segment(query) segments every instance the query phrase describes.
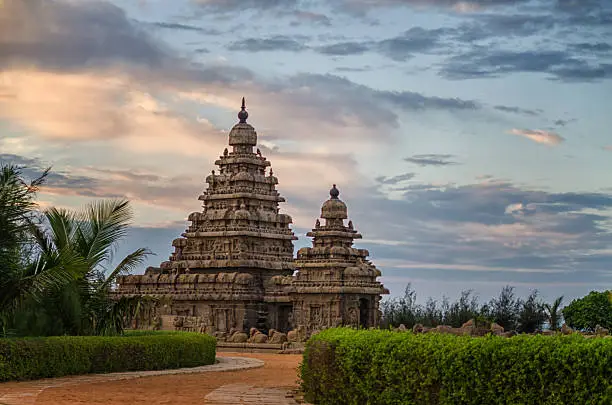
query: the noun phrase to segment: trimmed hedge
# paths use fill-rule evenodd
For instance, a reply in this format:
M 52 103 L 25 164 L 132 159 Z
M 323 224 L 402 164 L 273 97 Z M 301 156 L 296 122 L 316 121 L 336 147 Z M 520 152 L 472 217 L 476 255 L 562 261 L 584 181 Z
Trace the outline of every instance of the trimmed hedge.
M 301 368 L 302 387 L 307 401 L 321 405 L 432 404 L 612 404 L 612 339 L 599 338 L 589 339 L 579 336 L 534 336 L 524 335 L 508 338 L 489 336 L 480 338 L 431 333 L 426 334 L 400 333 L 380 330 L 364 331 L 341 328 L 326 330 L 312 337 L 307 343 Z
M 203 334 L 182 332 L 182 333 L 161 333 L 142 335 L 108 337 L 88 336 L 65 336 L 38 338 L 12 338 L 0 339 L 0 381 L 23 380 L 81 374 L 168 369 L 201 366 L 215 363 L 216 341 L 213 337 Z

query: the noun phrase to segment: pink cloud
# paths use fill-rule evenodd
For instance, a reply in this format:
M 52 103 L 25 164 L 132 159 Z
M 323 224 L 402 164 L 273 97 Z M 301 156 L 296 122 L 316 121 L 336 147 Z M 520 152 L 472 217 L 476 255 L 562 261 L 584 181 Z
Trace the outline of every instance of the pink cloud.
M 556 146 L 565 141 L 565 139 L 558 134 L 553 132 L 542 130 L 518 129 L 512 129 L 510 132 L 511 134 L 521 136 L 529 139 L 535 142 L 551 146 Z

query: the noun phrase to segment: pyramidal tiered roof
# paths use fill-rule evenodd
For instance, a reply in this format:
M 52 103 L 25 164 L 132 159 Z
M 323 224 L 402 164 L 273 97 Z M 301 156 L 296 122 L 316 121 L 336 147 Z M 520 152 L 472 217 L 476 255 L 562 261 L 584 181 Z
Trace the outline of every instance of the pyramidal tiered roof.
M 257 132 L 247 121 L 248 115 L 243 97 L 241 110 L 238 114 L 239 122 L 230 130 L 229 137 L 230 152 L 227 148 L 215 163 L 219 169 L 218 174 L 215 170 L 205 179 L 209 186 L 199 198 L 203 203 L 203 210 L 189 215 L 188 220 L 192 223 L 182 236 L 172 242 L 175 249 L 169 261 L 162 263 L 161 268 L 179 273 L 186 271 L 203 271 L 222 268 L 243 268 L 276 270 L 284 274 L 290 274 L 294 267 L 292 241 L 297 239 L 288 225 L 292 223 L 292 218 L 288 215 L 279 213 L 279 203 L 286 200 L 275 190 L 279 180 L 273 175 L 270 162 L 261 154 L 259 149 L 254 150 L 257 143 Z
M 313 238 L 313 247 L 301 248 L 297 253 L 296 266 L 299 270 L 296 279 L 292 284 L 296 292 L 307 293 L 345 293 L 388 294 L 388 291 L 376 279 L 382 274 L 367 258 L 369 254 L 368 250 L 353 248 L 353 241 L 362 237 L 354 228 L 351 220 L 346 226 L 343 221 L 348 219 L 346 204 L 339 199 L 339 191 L 334 184 L 330 192 L 330 199 L 324 202 L 321 209 L 321 217 L 325 222 L 322 226 L 318 218 L 314 228 L 306 235 Z

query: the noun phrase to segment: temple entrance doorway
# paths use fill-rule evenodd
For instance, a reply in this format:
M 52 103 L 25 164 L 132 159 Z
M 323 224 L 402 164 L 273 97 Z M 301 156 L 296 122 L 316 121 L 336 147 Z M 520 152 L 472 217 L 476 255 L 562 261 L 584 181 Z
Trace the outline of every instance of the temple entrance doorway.
M 291 315 L 293 309 L 291 305 L 280 305 L 278 313 L 278 325 L 277 327 L 279 331 L 285 333 L 289 331 L 292 327 L 290 320 Z
M 369 326 L 369 321 L 368 317 L 369 313 L 369 303 L 368 299 L 362 298 L 359 301 L 359 317 L 360 327 L 367 329 Z

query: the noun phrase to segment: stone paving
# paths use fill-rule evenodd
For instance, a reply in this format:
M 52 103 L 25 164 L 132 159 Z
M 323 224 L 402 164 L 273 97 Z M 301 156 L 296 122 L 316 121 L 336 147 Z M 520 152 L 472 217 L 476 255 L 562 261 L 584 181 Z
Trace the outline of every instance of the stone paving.
M 286 390 L 271 388 L 262 388 L 244 384 L 229 384 L 221 387 L 208 394 L 205 398 L 204 404 L 209 405 L 268 405 L 272 404 L 277 405 L 297 405 L 297 403 Z
M 2 394 L 3 388 L 0 383 L 0 405 L 32 405 L 36 403 L 36 399 L 45 389 L 92 383 L 99 383 L 145 377 L 166 375 L 200 373 L 207 372 L 238 371 L 261 367 L 264 365 L 264 361 L 255 358 L 235 357 L 218 357 L 216 364 L 198 367 L 167 370 L 144 371 L 86 375 L 80 376 L 71 376 L 58 378 L 38 380 L 30 382 L 25 382 L 12 389 L 7 393 Z M 227 404 L 241 404 L 234 401 Z M 257 402 L 244 402 L 247 403 L 259 403 Z M 268 401 L 267 403 L 277 403 Z M 283 401 L 278 403 L 285 404 Z

